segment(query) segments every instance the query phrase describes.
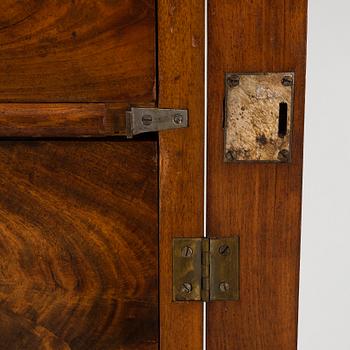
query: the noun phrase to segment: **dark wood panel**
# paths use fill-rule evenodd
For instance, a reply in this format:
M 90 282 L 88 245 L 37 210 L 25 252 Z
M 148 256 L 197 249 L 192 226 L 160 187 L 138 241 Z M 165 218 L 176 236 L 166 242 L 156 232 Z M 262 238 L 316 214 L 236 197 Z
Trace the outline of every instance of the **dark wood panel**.
M 209 155 L 208 184 L 208 231 L 217 236 L 239 234 L 241 243 L 240 280 L 240 302 L 213 303 L 208 305 L 208 350 L 295 350 L 297 342 L 298 279 L 299 259 L 302 160 L 306 35 L 306 0 L 243 0 L 231 1 L 209 0 L 209 74 L 208 127 L 209 131 L 208 148 Z M 291 148 L 292 163 L 281 164 L 263 163 L 224 163 L 223 107 L 224 93 L 224 76 L 226 72 L 286 72 L 295 71 L 294 127 Z
M 113 349 L 158 350 L 158 247 L 157 146 L 155 142 L 41 141 L 1 141 L 0 146 L 0 349 L 90 349 Z
M 107 0 L 28 0 L 24 1 L 2 0 L 0 4 L 0 102 L 113 102 L 141 103 L 154 101 L 155 69 L 155 15 L 154 0 L 111 1 Z
M 203 233 L 203 199 L 204 123 L 204 0 L 185 1 L 171 0 L 159 0 L 158 4 L 159 30 L 159 107 L 185 108 L 189 110 L 189 128 L 185 129 L 161 133 L 159 137 L 160 157 L 160 302 L 161 350 L 202 350 L 202 328 L 203 320 L 201 303 L 172 303 L 172 238 L 177 237 L 201 237 Z

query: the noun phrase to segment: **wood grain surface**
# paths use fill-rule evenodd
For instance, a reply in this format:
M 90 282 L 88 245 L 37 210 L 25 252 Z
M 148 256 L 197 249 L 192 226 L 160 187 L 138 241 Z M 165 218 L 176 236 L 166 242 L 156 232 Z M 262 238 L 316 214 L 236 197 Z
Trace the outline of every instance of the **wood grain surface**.
M 157 145 L 152 141 L 126 142 L 94 141 L 0 141 L 0 349 L 17 350 L 121 349 L 126 350 L 158 350 L 158 252 Z
M 306 42 L 306 0 L 241 0 L 231 1 L 209 0 L 209 28 L 208 127 L 209 133 L 208 146 L 208 230 L 212 236 L 229 236 L 235 234 L 240 235 L 240 302 L 212 303 L 208 305 L 208 350 L 295 350 L 297 346 L 298 288 L 302 169 L 303 124 Z M 280 164 L 266 163 L 224 163 L 223 106 L 225 72 L 295 72 L 294 123 L 291 144 L 291 163 Z
M 127 104 L 81 103 L 58 103 L 54 104 L 44 103 L 38 103 L 34 104 L 30 103 L 0 103 L 0 136 L 5 137 L 78 137 L 95 136 L 97 137 L 121 135 L 126 136 L 127 132 L 126 127 L 126 111 L 128 108 Z
M 203 308 L 202 303 L 172 302 L 172 240 L 176 237 L 203 237 L 204 167 L 204 89 L 204 0 L 183 1 L 175 0 L 158 0 L 159 89 L 159 107 L 185 108 L 189 110 L 189 128 L 175 131 L 163 132 L 159 134 L 160 170 L 160 337 L 162 350 L 202 350 Z
M 155 0 L 119 0 L 115 1 L 105 0 L 27 0 L 23 1 L 9 0 L 1 0 L 0 5 L 0 102 L 115 102 L 126 101 L 127 103 L 154 102 L 155 68 Z

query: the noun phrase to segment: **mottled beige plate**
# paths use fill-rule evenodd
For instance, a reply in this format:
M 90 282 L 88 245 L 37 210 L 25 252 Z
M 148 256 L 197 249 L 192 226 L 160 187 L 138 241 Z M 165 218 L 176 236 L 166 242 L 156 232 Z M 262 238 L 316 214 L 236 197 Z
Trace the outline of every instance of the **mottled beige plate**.
M 293 105 L 294 73 L 289 72 L 285 73 L 245 74 L 230 73 L 226 75 L 226 101 L 225 124 L 225 162 L 240 161 L 263 161 L 286 162 L 291 160 L 290 145 L 292 125 Z

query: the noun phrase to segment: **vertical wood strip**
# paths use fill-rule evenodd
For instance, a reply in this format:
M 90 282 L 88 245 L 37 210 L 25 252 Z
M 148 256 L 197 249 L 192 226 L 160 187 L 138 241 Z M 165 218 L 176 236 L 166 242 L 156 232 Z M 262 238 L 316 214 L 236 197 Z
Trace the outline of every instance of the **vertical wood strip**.
M 208 305 L 208 350 L 295 350 L 297 345 L 297 323 L 301 196 L 304 96 L 305 84 L 306 30 L 307 0 L 239 0 L 231 1 L 209 0 L 209 20 L 208 135 L 208 233 L 218 236 L 238 234 L 241 242 L 240 273 L 240 302 L 212 303 Z M 292 143 L 292 160 L 290 164 L 224 163 L 223 122 L 224 76 L 226 72 L 279 72 L 295 71 L 294 125 Z
M 159 107 L 188 108 L 190 125 L 188 129 L 164 132 L 159 135 L 160 157 L 160 334 L 161 350 L 180 350 L 185 349 L 202 350 L 202 326 L 203 320 L 201 303 L 172 302 L 172 238 L 177 237 L 201 237 L 203 233 L 203 195 L 204 92 L 204 0 L 183 1 L 175 0 L 158 0 L 159 86 Z

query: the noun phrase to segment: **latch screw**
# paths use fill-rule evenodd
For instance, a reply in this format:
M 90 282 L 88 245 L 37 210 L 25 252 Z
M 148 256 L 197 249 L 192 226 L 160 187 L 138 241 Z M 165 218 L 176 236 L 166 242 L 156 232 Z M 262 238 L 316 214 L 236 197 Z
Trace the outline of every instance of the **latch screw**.
M 142 121 L 143 125 L 151 125 L 153 120 L 152 116 L 148 115 L 144 115 L 143 117 L 142 115 Z
M 179 125 L 183 123 L 183 116 L 179 114 L 176 114 L 173 119 L 175 124 L 178 124 Z
M 219 253 L 224 256 L 228 256 L 230 253 L 230 247 L 227 245 L 223 245 L 219 247 Z
M 188 294 L 192 292 L 192 284 L 187 282 L 186 282 L 184 283 L 183 284 L 181 290 L 183 293 L 187 293 Z
M 181 251 L 181 255 L 184 257 L 191 257 L 193 253 L 193 252 L 192 248 L 188 246 L 184 246 L 186 247 L 183 247 Z
M 230 288 L 229 283 L 224 281 L 225 282 L 221 282 L 219 286 L 221 292 L 227 292 L 229 289 Z

